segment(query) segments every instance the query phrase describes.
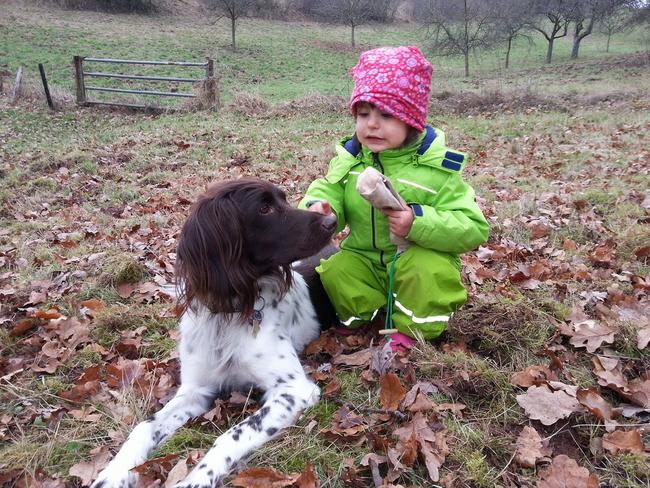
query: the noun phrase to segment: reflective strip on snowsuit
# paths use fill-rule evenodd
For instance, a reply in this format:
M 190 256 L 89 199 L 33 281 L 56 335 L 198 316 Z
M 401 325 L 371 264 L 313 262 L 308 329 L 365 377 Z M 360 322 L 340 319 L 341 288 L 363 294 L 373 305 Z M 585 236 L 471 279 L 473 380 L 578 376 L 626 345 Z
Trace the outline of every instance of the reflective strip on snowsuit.
M 486 241 L 489 229 L 488 223 L 476 203 L 473 188 L 463 181 L 461 174 L 466 162 L 465 154 L 446 148 L 444 132 L 428 126 L 426 131 L 410 146 L 376 154 L 359 145 L 355 137 L 337 144 L 337 156 L 331 161 L 327 175 L 311 184 L 299 206 L 303 208 L 314 201 L 327 199 L 337 217 L 339 231 L 349 224 L 350 232 L 341 245 L 341 251 L 322 263 L 317 270 L 341 321 L 348 326 L 354 327 L 370 320 L 375 313 L 386 305 L 389 267 L 397 249 L 389 240 L 389 229 L 386 216 L 372 207 L 356 191 L 356 178 L 367 166 L 373 166 L 389 178 L 393 186 L 413 209 L 414 221 L 407 238 L 413 245 L 397 259 L 393 290 L 394 294 L 393 323 L 400 331 L 412 337 L 421 334 L 426 340 L 436 337 L 444 330 L 451 315 L 466 299 L 466 292 L 461 282 L 459 254 L 471 250 Z

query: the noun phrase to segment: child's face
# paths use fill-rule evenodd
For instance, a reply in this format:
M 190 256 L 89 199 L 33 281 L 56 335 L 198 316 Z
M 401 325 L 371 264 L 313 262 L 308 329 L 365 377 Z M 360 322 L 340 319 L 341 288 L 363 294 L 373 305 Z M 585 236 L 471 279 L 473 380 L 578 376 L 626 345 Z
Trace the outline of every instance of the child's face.
M 361 144 L 376 153 L 385 150 L 399 148 L 404 142 L 408 134 L 409 128 L 407 124 L 367 102 L 361 102 L 356 105 L 356 134 Z

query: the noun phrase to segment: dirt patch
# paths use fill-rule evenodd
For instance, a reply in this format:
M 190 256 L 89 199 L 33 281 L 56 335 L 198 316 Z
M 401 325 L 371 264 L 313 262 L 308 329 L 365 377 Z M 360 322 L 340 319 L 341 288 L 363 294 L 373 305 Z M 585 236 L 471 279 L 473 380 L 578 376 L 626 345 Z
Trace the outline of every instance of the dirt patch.
M 505 112 L 516 112 L 531 109 L 546 111 L 556 110 L 567 111 L 566 104 L 561 100 L 535 94 L 531 92 L 515 93 L 508 93 L 497 90 L 481 93 L 468 91 L 455 93 L 447 91 L 432 94 L 430 105 L 431 113 L 448 113 L 472 115 L 491 113 L 499 114 Z

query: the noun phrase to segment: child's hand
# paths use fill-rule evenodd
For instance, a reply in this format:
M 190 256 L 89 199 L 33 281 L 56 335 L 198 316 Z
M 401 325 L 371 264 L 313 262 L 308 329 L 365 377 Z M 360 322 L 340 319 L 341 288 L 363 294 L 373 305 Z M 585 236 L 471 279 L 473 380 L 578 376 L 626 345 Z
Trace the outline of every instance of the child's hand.
M 387 210 L 382 211 L 388 218 L 389 227 L 391 232 L 395 235 L 403 238 L 407 236 L 411 229 L 414 218 L 411 209 L 405 210 Z
M 323 215 L 329 215 L 333 213 L 330 204 L 326 201 L 321 201 L 315 203 L 308 207 L 308 210 L 311 211 L 319 213 Z

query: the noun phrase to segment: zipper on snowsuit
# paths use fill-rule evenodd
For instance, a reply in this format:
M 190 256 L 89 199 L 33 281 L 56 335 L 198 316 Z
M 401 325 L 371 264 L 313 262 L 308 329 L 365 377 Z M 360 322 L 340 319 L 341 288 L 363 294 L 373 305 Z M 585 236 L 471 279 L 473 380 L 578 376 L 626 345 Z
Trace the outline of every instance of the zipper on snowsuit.
M 380 256 L 380 262 L 383 266 L 387 266 L 384 260 L 384 251 L 378 249 L 376 242 L 375 216 L 375 208 L 372 206 L 370 206 L 371 210 L 371 222 L 372 244 L 375 249 L 379 250 Z M 378 153 L 372 153 L 373 157 L 373 166 L 377 167 L 382 174 L 384 174 L 384 169 L 380 161 Z

